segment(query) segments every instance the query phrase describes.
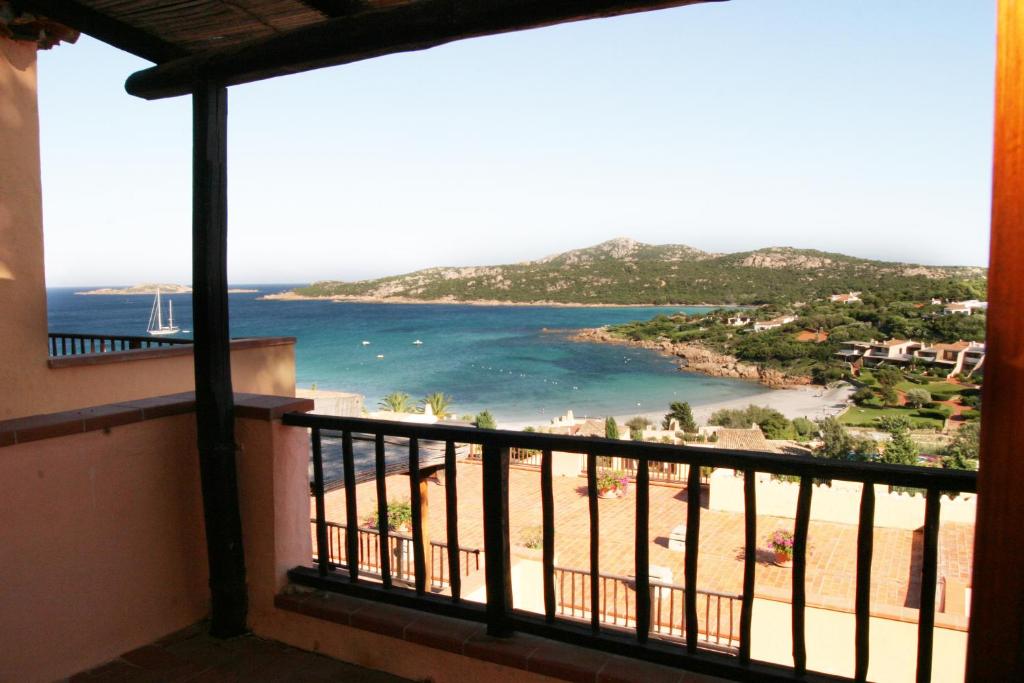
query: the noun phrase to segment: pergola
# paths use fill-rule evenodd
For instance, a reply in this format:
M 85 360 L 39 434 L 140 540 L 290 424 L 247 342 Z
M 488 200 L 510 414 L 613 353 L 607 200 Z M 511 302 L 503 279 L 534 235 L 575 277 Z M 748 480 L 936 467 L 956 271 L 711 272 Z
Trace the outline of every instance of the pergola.
M 213 632 L 226 636 L 244 631 L 246 618 L 245 574 L 235 468 L 235 447 L 228 333 L 226 147 L 228 86 L 396 53 L 426 49 L 456 40 L 570 22 L 715 1 L 702 0 L 12 0 L 13 7 L 85 33 L 156 64 L 127 78 L 126 91 L 149 100 L 190 94 L 193 100 L 193 293 L 197 427 L 212 596 Z M 1024 191 L 1024 0 L 1001 0 L 987 368 L 984 401 L 983 443 L 968 661 L 969 680 L 1020 680 L 1024 675 L 1024 564 L 1020 558 L 1024 534 L 1024 463 L 1015 446 L 1024 439 L 1024 365 L 1019 354 L 1024 345 Z

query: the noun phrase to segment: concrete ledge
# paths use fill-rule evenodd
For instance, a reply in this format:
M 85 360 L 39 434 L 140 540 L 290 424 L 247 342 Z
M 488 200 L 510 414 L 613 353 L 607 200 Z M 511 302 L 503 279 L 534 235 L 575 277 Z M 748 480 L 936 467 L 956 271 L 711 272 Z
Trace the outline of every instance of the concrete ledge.
M 276 596 L 274 604 L 279 609 L 480 660 L 553 678 L 584 683 L 715 683 L 721 679 L 634 659 L 607 654 L 600 651 L 519 633 L 509 638 L 495 638 L 487 636 L 484 624 L 436 615 L 324 591 L 282 593 Z
M 118 426 L 175 415 L 195 412 L 195 396 L 193 391 L 174 394 L 62 412 L 36 415 L 0 421 L 0 447 L 87 432 L 108 429 Z M 272 421 L 289 412 L 308 412 L 313 410 L 313 401 L 294 397 L 241 393 L 235 393 L 235 417 L 241 418 Z
M 150 360 L 182 356 L 191 356 L 193 352 L 192 344 L 171 346 L 98 353 L 79 354 L 53 357 L 48 358 L 48 366 L 53 369 Z M 235 339 L 230 342 L 231 351 L 286 345 L 295 345 L 296 337 L 261 337 Z

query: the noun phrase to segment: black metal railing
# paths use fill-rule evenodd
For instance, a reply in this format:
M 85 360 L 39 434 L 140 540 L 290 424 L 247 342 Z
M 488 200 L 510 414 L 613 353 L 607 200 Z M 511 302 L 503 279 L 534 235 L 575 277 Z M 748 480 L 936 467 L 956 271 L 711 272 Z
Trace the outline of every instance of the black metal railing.
M 615 653 L 683 667 L 736 680 L 866 680 L 869 660 L 870 584 L 874 522 L 874 488 L 875 484 L 922 489 L 926 497 L 918 604 L 917 681 L 931 680 L 940 504 L 942 494 L 977 492 L 974 472 L 844 461 L 734 450 L 398 422 L 294 413 L 283 416 L 285 424 L 311 428 L 318 561 L 315 567 L 295 567 L 289 574 L 292 582 L 394 604 L 485 622 L 490 635 L 504 636 L 518 630 Z M 590 610 L 589 628 L 583 628 L 578 620 L 559 618 L 555 587 L 554 542 L 555 537 L 552 456 L 553 451 L 585 454 L 590 532 L 589 605 L 601 605 L 602 588 L 598 549 L 600 543 L 597 478 L 597 457 L 621 457 L 637 459 L 634 532 L 635 602 L 631 628 L 602 624 L 600 610 Z M 378 519 L 388 519 L 384 461 L 384 436 L 407 438 L 412 520 L 414 591 L 391 583 L 388 554 L 381 555 L 381 580 L 361 578 L 357 536 L 347 535 L 345 563 L 331 562 L 325 513 L 321 440 L 323 431 L 341 432 L 344 446 L 346 526 L 357 528 L 356 487 L 351 441 L 353 433 L 372 435 L 376 443 L 376 482 Z M 814 480 L 838 480 L 862 483 L 857 549 L 855 593 L 854 679 L 808 671 L 805 633 L 807 540 Z M 744 473 L 744 511 L 743 578 L 736 632 L 728 637 L 735 653 L 706 648 L 700 637 L 698 569 L 702 466 L 730 468 Z M 757 549 L 756 471 L 800 479 L 794 530 L 792 581 L 792 666 L 784 666 L 751 660 L 751 640 Z M 680 629 L 684 643 L 659 637 L 649 560 L 651 463 L 688 464 L 686 533 Z M 513 605 L 509 531 L 509 473 L 511 448 L 540 450 L 544 616 L 517 609 Z M 462 600 L 459 574 L 456 443 L 482 446 L 481 466 L 486 600 L 484 605 Z M 437 595 L 427 590 L 420 493 L 419 439 L 445 442 L 445 494 L 450 595 Z M 381 528 L 382 545 L 389 533 Z
M 176 338 L 76 333 L 48 332 L 49 355 L 52 357 L 115 352 L 180 345 L 191 345 L 193 340 Z
M 697 590 L 698 608 L 698 638 L 702 647 L 714 646 L 725 651 L 736 651 L 738 644 L 738 629 L 739 605 L 743 596 L 713 591 Z M 649 579 L 650 627 L 651 633 L 684 641 L 686 631 L 685 590 L 683 586 Z M 636 578 L 602 573 L 599 577 L 601 600 L 597 607 L 601 624 L 636 628 Z M 589 621 L 594 614 L 589 591 L 590 575 L 587 571 L 555 566 L 554 571 L 558 591 L 557 614 Z
M 412 536 L 391 530 L 388 537 L 391 577 L 410 584 L 414 583 Z M 358 538 L 358 554 L 360 570 L 374 576 L 381 576 L 383 563 L 379 529 L 360 526 L 357 530 Z M 431 588 L 444 589 L 451 584 L 449 574 L 450 569 L 447 559 L 447 544 L 431 541 Z M 346 525 L 327 521 L 329 561 L 337 567 L 347 564 L 347 530 Z M 467 576 L 480 569 L 481 550 L 477 548 L 459 547 L 460 560 L 457 571 L 463 576 Z M 315 539 L 316 520 L 312 518 L 311 523 Z M 314 562 L 318 559 L 314 552 Z

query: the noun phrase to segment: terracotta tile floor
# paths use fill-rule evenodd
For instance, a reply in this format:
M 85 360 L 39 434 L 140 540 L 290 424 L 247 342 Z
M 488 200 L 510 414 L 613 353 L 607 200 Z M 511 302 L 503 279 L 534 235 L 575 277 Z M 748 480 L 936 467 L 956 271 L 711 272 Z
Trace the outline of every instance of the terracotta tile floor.
M 856 526 L 812 521 L 810 525 L 807 576 L 807 602 L 852 611 L 855 600 Z M 917 608 L 921 552 L 921 533 L 907 530 L 875 528 L 871 588 L 872 606 Z M 701 514 L 697 588 L 737 594 L 742 590 L 743 515 L 705 510 Z M 557 565 L 585 570 L 589 567 L 589 523 L 585 478 L 555 477 L 554 488 Z M 599 500 L 600 546 L 599 564 L 602 573 L 633 575 L 635 498 L 632 492 L 624 499 Z M 670 568 L 674 583 L 682 585 L 684 553 L 668 551 L 667 540 L 673 527 L 686 521 L 686 492 L 680 488 L 652 485 L 650 496 L 650 564 Z M 481 499 L 481 469 L 478 463 L 463 461 L 458 466 L 458 517 L 460 545 L 484 548 Z M 540 471 L 512 468 L 510 475 L 510 534 L 515 543 L 526 531 L 541 524 Z M 939 576 L 951 575 L 969 583 L 972 557 L 973 526 L 960 524 L 943 524 L 940 535 Z M 756 595 L 789 600 L 791 593 L 791 569 L 774 565 L 769 550 L 758 551 Z M 444 541 L 446 520 L 443 485 L 429 482 L 429 535 L 434 541 Z M 361 525 L 377 506 L 373 481 L 358 486 L 358 508 Z M 793 520 L 759 515 L 756 536 L 761 544 L 774 529 L 793 529 Z M 326 494 L 327 519 L 345 524 L 344 490 Z M 388 499 L 409 500 L 409 480 L 405 475 L 387 478 Z
M 161 683 L 165 682 L 222 683 L 241 681 L 248 683 L 294 682 L 375 683 L 402 683 L 405 679 L 296 649 L 277 642 L 246 636 L 223 640 L 215 639 L 208 635 L 208 624 L 201 622 L 155 643 L 124 654 L 119 658 L 100 667 L 73 676 L 69 680 L 75 683 L 90 682 Z

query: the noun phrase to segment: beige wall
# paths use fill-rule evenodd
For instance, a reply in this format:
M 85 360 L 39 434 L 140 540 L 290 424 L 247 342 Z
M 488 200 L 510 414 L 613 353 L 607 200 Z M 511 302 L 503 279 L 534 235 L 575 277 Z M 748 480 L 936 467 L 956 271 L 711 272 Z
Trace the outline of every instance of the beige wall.
M 65 367 L 49 367 L 45 360 L 41 366 L 35 366 L 27 363 L 19 367 L 15 358 L 0 359 L 0 366 L 16 373 L 18 390 L 0 392 L 0 420 L 139 399 L 194 390 L 193 358 L 190 351 L 175 349 L 175 355 L 161 356 L 159 352 L 133 351 L 136 360 Z M 295 389 L 295 355 L 293 342 L 267 343 L 263 340 L 233 341 L 231 355 L 233 384 L 235 392 L 293 396 Z M 45 351 L 45 332 L 38 346 Z
M 807 608 L 806 613 L 806 639 L 808 669 L 850 677 L 854 675 L 854 635 L 855 617 L 853 613 L 814 608 Z M 870 621 L 870 662 L 868 677 L 870 681 L 901 683 L 915 680 L 916 663 L 917 623 L 872 617 Z M 791 607 L 789 603 L 758 599 L 754 601 L 751 637 L 751 657 L 792 667 Z M 965 669 L 967 632 L 937 627 L 934 631 L 933 666 L 932 683 L 963 683 Z
M 834 481 L 831 486 L 815 486 L 812 495 L 811 518 L 818 521 L 855 525 L 859 524 L 859 510 L 862 484 Z M 890 493 L 887 486 L 875 485 L 876 498 L 874 523 L 876 527 L 916 530 L 923 526 L 925 501 L 924 496 L 905 493 Z M 759 473 L 757 477 L 756 491 L 757 511 L 759 515 L 794 518 L 799 487 L 796 483 L 772 480 L 769 474 Z M 744 510 L 743 479 L 734 475 L 732 470 L 716 469 L 710 477 L 709 510 L 743 514 Z M 953 499 L 943 496 L 941 508 L 941 521 L 974 524 L 977 498 L 973 495 L 963 495 Z
M 202 619 L 208 610 L 207 567 L 193 414 L 188 414 L 0 448 L 0 480 L 6 483 L 0 500 L 0 681 L 46 681 L 67 676 L 97 665 Z
M 4 397 L 30 394 L 47 362 L 47 322 L 44 272 L 38 114 L 36 96 L 36 48 L 34 44 L 0 38 L 0 360 L 0 385 Z M 0 419 L 8 416 L 0 405 Z

